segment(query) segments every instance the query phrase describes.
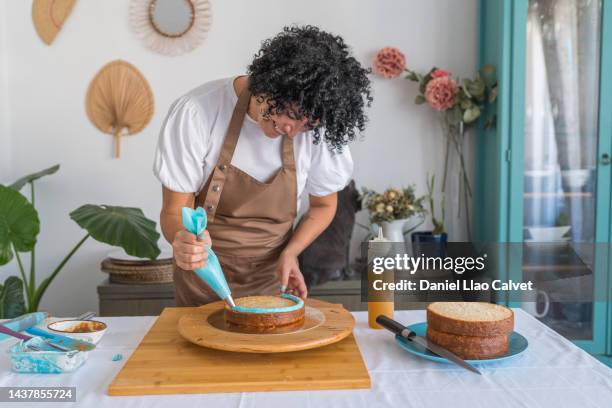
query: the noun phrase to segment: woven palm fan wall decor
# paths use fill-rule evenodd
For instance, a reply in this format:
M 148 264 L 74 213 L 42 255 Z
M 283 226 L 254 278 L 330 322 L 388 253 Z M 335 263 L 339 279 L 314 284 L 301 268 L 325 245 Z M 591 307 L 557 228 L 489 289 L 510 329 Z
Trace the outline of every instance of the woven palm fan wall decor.
M 212 13 L 209 0 L 132 0 L 130 4 L 130 23 L 133 30 L 148 48 L 165 55 L 179 55 L 191 51 L 203 42 L 206 37 L 212 23 Z
M 69 16 L 77 0 L 34 0 L 32 4 L 32 21 L 39 36 L 44 43 L 48 45 L 52 43 L 66 20 Z
M 86 98 L 86 108 L 87 114 L 92 123 L 102 132 L 113 135 L 115 140 L 115 157 L 120 157 L 120 148 L 121 138 L 124 134 L 133 135 L 144 129 L 150 121 L 154 112 L 154 98 L 150 86 L 142 74 L 132 65 L 120 59 L 107 64 L 96 74 L 89 87 Z

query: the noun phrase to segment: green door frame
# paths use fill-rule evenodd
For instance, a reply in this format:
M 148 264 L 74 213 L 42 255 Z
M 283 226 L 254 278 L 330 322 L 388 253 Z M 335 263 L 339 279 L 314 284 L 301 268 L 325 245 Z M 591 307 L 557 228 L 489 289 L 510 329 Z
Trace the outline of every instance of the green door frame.
M 494 227 L 483 226 L 481 221 L 475 221 L 474 231 L 479 239 L 503 243 L 519 243 L 523 242 L 524 142 L 526 31 L 528 8 L 528 0 L 480 0 L 480 37 L 481 41 L 479 64 L 495 63 L 497 67 L 499 87 L 499 97 L 497 105 L 498 129 L 493 133 L 482 130 L 478 134 L 476 173 L 477 184 L 486 182 L 484 172 L 497 178 L 497 188 L 495 201 L 491 202 L 490 184 L 480 188 L 475 197 L 474 208 L 476 213 L 498 220 Z M 595 299 L 593 313 L 593 339 L 588 341 L 575 341 L 577 345 L 592 353 L 612 353 L 612 323 L 608 323 L 612 316 L 612 279 L 609 275 L 612 262 L 608 249 L 612 234 L 611 177 L 611 166 L 598 162 L 597 169 L 596 229 L 595 240 L 598 245 L 594 261 L 594 293 Z M 605 152 L 612 153 L 612 77 L 602 74 L 612 72 L 612 39 L 612 26 L 612 0 L 602 0 L 602 43 L 600 57 L 600 81 L 598 139 L 598 158 Z M 522 279 L 522 257 L 515 247 L 498 259 L 500 279 Z M 487 211 L 486 204 L 498 206 L 494 215 Z M 506 301 L 510 307 L 520 307 L 520 302 Z M 496 145 L 492 147 L 489 137 L 497 137 Z M 493 30 L 498 37 L 490 39 Z M 491 49 L 496 46 L 501 49 Z
M 607 281 L 602 281 L 600 286 L 603 294 L 598 293 L 601 297 L 601 308 L 607 313 L 603 317 L 607 330 L 604 334 L 605 352 L 612 356 L 612 257 L 610 251 L 610 243 L 612 236 L 612 227 L 610 220 L 612 220 L 612 170 L 610 165 L 605 166 L 598 159 L 598 173 L 597 188 L 605 189 L 605 197 L 606 203 L 600 203 L 604 200 L 598 200 L 597 217 L 598 225 L 606 226 L 607 237 L 601 237 L 601 242 L 606 242 L 607 268 L 605 275 Z M 599 135 L 598 157 L 605 153 L 612 154 L 612 78 L 608 75 L 601 75 L 601 73 L 612 73 L 612 40 L 608 41 L 602 41 L 600 70 L 599 121 L 598 127 Z M 603 0 L 602 11 L 602 38 L 612 39 L 612 0 Z

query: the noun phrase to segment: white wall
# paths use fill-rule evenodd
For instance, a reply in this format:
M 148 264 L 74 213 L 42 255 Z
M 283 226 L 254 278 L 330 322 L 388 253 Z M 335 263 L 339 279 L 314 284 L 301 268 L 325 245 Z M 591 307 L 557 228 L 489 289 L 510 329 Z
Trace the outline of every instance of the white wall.
M 9 117 L 8 92 L 7 88 L 8 78 L 8 62 L 6 56 L 6 23 L 7 15 L 5 11 L 5 2 L 0 1 L 0 183 L 6 182 L 11 177 L 10 170 L 10 164 L 11 150 L 9 128 L 8 121 Z
M 261 42 L 289 23 L 310 23 L 341 35 L 351 44 L 358 59 L 368 66 L 377 48 L 390 45 L 402 48 L 412 69 L 425 70 L 434 65 L 451 69 L 455 75 L 466 76 L 473 74 L 476 58 L 477 0 L 414 0 L 374 1 L 370 0 L 248 1 L 212 0 L 214 19 L 212 30 L 204 44 L 189 54 L 177 57 L 162 56 L 146 49 L 131 31 L 128 22 L 129 1 L 123 0 L 80 0 L 52 46 L 47 46 L 39 40 L 31 22 L 31 1 L 0 0 L 6 47 L 0 50 L 0 85 L 4 67 L 8 74 L 8 88 L 2 88 L 0 111 L 5 111 L 4 101 L 8 101 L 9 122 L 0 118 L 0 152 L 10 146 L 10 178 L 57 163 L 62 165 L 60 172 L 38 183 L 37 200 L 42 222 L 38 260 L 39 276 L 46 275 L 85 233 L 67 217 L 70 211 L 85 203 L 103 203 L 141 207 L 148 216 L 157 219 L 160 207 L 160 186 L 152 174 L 151 165 L 158 131 L 165 113 L 174 99 L 202 82 L 243 72 Z M 427 108 L 414 106 L 415 84 L 405 81 L 374 78 L 375 103 L 370 113 L 371 122 L 365 138 L 351 146 L 356 165 L 355 176 L 358 184 L 379 189 L 416 182 L 423 193 L 426 171 L 441 171 L 443 140 L 433 114 Z M 150 82 L 156 98 L 156 113 L 150 125 L 140 134 L 123 139 L 121 160 L 112 159 L 112 138 L 96 130 L 87 119 L 84 107 L 85 92 L 92 77 L 105 63 L 118 58 L 125 59 L 139 68 Z M 41 306 L 58 315 L 69 315 L 89 309 L 97 310 L 96 285 L 105 278 L 98 265 L 110 248 L 90 239 L 52 285 Z M 2 269 L 2 278 L 14 271 L 14 266 Z M 10 134 L 13 144 L 7 144 L 6 134 Z

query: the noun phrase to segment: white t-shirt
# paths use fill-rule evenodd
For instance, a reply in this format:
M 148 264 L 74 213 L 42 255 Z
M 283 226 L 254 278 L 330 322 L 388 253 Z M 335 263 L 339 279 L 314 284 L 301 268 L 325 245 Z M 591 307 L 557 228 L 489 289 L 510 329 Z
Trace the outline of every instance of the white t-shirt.
M 162 127 L 154 160 L 154 173 L 165 187 L 175 192 L 196 193 L 203 188 L 217 162 L 229 123 L 237 98 L 233 86 L 233 78 L 226 78 L 206 83 L 179 98 L 171 107 Z M 293 141 L 296 166 L 298 199 L 304 191 L 315 196 L 324 196 L 341 190 L 349 183 L 354 165 L 348 147 L 344 147 L 342 153 L 331 152 L 323 139 L 317 146 L 313 142 L 312 132 L 304 132 L 296 136 Z M 258 124 L 246 115 L 231 163 L 232 164 L 261 182 L 267 182 L 282 166 L 281 150 L 282 146 L 282 137 L 270 138 L 263 133 Z

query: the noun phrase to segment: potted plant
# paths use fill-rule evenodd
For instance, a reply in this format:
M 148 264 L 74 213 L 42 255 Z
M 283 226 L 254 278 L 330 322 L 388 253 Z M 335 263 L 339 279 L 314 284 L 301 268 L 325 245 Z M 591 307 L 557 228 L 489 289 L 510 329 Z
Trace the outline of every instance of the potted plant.
M 415 190 L 414 186 L 410 186 L 402 189 L 396 188 L 390 188 L 380 193 L 364 188 L 362 197 L 364 205 L 368 210 L 370 215 L 370 222 L 378 225 L 382 228 L 384 237 L 390 241 L 395 242 L 404 242 L 404 237 L 423 223 L 425 219 L 425 215 L 426 211 L 423 205 L 424 197 L 417 198 L 415 194 Z M 410 224 L 415 224 L 409 227 L 405 227 Z
M 419 256 L 422 254 L 426 256 L 437 257 L 444 257 L 445 255 L 448 238 L 444 228 L 445 209 L 444 202 L 444 197 L 443 192 L 440 206 L 441 210 L 441 218 L 437 218 L 433 195 L 435 188 L 435 175 L 431 175 L 427 174 L 427 184 L 428 194 L 425 196 L 429 206 L 429 211 L 434 230 L 428 231 L 420 231 L 412 233 L 411 238 L 414 256 Z
M 21 178 L 9 186 L 0 185 L 0 266 L 8 263 L 15 257 L 20 276 L 9 276 L 0 287 L 0 318 L 9 318 L 36 311 L 45 292 L 61 270 L 87 239 L 91 237 L 98 241 L 123 248 L 127 254 L 143 258 L 155 259 L 160 253 L 157 243 L 160 235 L 156 230 L 156 223 L 145 217 L 142 211 L 136 208 L 86 204 L 72 211 L 69 215 L 86 233 L 50 273 L 37 285 L 36 263 L 35 261 L 37 238 L 40 228 L 40 222 L 35 206 L 35 181 L 44 176 L 59 171 L 59 164 L 47 169 Z M 20 254 L 30 252 L 29 272 L 28 272 Z M 30 185 L 30 201 L 19 191 L 26 185 Z

